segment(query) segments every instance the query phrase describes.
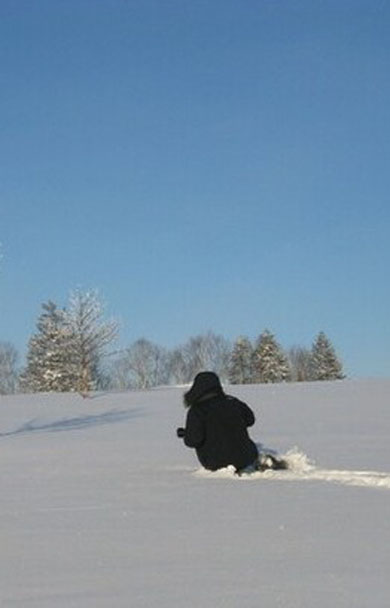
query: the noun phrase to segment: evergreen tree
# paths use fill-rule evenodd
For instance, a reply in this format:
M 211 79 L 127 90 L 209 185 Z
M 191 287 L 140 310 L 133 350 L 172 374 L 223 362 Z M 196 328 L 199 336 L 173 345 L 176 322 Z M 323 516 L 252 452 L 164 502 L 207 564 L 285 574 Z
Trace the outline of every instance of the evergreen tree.
M 334 348 L 324 332 L 320 332 L 315 341 L 312 348 L 312 358 L 313 378 L 316 380 L 330 380 L 341 379 L 345 377 L 343 373 L 342 366 L 336 355 Z
M 266 330 L 260 335 L 253 353 L 252 363 L 253 377 L 255 382 L 266 383 L 274 383 L 286 381 L 290 379 L 290 370 L 287 358 L 274 336 L 269 330 Z
M 32 336 L 28 343 L 27 365 L 21 377 L 21 385 L 23 389 L 35 392 L 68 391 L 74 389 L 74 377 L 69 365 L 69 350 L 70 336 L 65 324 L 64 311 L 57 308 L 56 303 L 50 302 L 42 304 L 43 312 L 40 316 L 37 323 L 37 333 Z
M 240 336 L 234 344 L 230 359 L 229 372 L 229 382 L 232 384 L 247 384 L 252 382 L 252 366 L 253 348 L 251 343 L 247 337 Z

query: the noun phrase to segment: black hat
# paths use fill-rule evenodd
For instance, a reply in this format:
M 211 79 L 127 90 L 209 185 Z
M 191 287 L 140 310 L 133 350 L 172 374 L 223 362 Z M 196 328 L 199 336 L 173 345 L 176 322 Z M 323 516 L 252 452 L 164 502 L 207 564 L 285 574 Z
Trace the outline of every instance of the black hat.
M 212 395 L 219 395 L 223 394 L 223 389 L 218 376 L 213 372 L 201 372 L 196 375 L 192 386 L 188 392 L 184 394 L 184 404 L 189 407 L 197 402 L 202 400 L 205 396 Z

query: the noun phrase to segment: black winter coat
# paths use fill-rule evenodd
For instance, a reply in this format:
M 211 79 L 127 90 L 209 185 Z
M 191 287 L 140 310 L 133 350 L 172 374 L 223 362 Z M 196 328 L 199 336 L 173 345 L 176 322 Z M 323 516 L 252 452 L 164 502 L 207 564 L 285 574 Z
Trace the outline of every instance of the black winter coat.
M 188 412 L 184 436 L 185 445 L 196 449 L 198 458 L 203 467 L 212 471 L 232 465 L 238 470 L 245 468 L 254 462 L 258 455 L 257 445 L 249 438 L 247 428 L 255 423 L 255 417 L 251 409 L 244 403 L 235 398 L 222 394 L 200 402 L 191 406 Z

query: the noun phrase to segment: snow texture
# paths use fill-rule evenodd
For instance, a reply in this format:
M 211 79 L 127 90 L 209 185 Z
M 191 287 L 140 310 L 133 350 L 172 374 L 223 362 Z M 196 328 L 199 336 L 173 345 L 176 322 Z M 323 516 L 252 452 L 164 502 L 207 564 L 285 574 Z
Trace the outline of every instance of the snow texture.
M 41 394 L 0 397 L 1 495 L 0 608 L 54 607 L 59 608 L 157 608 L 214 606 L 221 608 L 388 608 L 390 596 L 390 520 L 389 516 L 390 482 L 390 380 L 346 380 L 337 382 L 229 387 L 229 391 L 250 403 L 258 418 L 251 437 L 287 456 L 292 469 L 238 476 L 229 468 L 212 474 L 199 468 L 194 452 L 174 436 L 176 427 L 182 425 L 186 413 L 181 405 L 183 388 L 163 388 L 138 392 L 98 394 L 87 400 L 73 394 Z

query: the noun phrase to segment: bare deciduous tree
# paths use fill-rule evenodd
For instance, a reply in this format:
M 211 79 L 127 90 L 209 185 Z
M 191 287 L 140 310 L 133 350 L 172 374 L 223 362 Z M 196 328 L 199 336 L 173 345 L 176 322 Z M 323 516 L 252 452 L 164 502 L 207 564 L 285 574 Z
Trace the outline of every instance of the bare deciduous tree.
M 0 342 L 0 394 L 8 394 L 16 392 L 18 385 L 18 377 L 17 366 L 18 354 L 14 346 L 7 342 Z
M 103 321 L 103 307 L 96 291 L 88 291 L 84 292 L 77 290 L 71 294 L 68 308 L 66 312 L 66 325 L 72 340 L 69 349 L 69 364 L 73 366 L 77 379 L 77 385 L 76 389 L 81 395 L 86 396 L 90 390 L 96 388 L 98 380 L 100 360 L 107 352 L 107 347 L 117 337 L 118 325 L 115 320 Z
M 144 389 L 168 383 L 169 379 L 169 371 L 167 367 L 167 354 L 166 350 L 158 345 L 153 343 L 146 339 L 142 338 L 134 342 L 130 347 L 125 350 L 124 354 L 120 357 L 115 366 L 113 383 L 118 388 L 124 389 L 129 388 Z
M 231 350 L 229 341 L 222 336 L 211 331 L 191 338 L 182 346 L 177 348 L 172 352 L 171 359 L 171 374 L 176 383 L 187 383 L 192 381 L 195 375 L 201 371 L 207 370 L 216 372 L 223 379 L 227 379 L 230 354 Z
M 292 381 L 299 382 L 313 380 L 313 372 L 312 355 L 311 351 L 304 347 L 300 346 L 293 346 L 288 350 L 288 355 L 291 371 Z

